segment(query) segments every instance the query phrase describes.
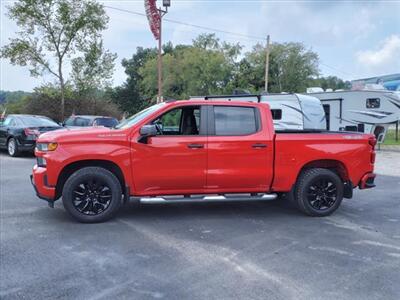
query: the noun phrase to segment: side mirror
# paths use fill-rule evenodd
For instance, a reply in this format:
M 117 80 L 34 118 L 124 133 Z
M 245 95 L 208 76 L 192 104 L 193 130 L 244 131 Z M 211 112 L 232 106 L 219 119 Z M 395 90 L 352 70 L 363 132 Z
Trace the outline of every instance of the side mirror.
M 155 125 L 144 125 L 140 130 L 140 135 L 143 137 L 147 137 L 156 136 L 157 134 L 157 129 Z

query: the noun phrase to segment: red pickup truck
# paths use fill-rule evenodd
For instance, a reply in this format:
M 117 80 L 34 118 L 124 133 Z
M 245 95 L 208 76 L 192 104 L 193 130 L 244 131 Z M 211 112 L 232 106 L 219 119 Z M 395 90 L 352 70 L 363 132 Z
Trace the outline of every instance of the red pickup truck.
M 201 201 L 270 200 L 287 193 L 293 195 L 292 199 L 301 211 L 311 216 L 326 216 L 338 209 L 343 197 L 351 199 L 353 188 L 358 187 L 362 189 L 374 187 L 375 136 L 371 135 L 346 132 L 301 131 L 297 132 L 275 132 L 268 104 L 224 101 L 190 100 L 165 102 L 149 107 L 128 119 L 113 129 L 105 128 L 94 128 L 78 130 L 63 130 L 46 133 L 38 137 L 36 150 L 37 162 L 33 169 L 32 182 L 38 196 L 53 206 L 54 201 L 62 197 L 65 209 L 77 220 L 83 222 L 102 222 L 114 216 L 124 201 L 132 198 L 144 203 L 169 203 Z

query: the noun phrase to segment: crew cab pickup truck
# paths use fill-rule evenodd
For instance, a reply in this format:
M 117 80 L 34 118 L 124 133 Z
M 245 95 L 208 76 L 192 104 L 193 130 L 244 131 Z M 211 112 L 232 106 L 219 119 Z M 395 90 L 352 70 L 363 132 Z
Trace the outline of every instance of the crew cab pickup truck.
M 50 206 L 61 197 L 65 208 L 79 222 L 101 222 L 113 217 L 125 201 L 131 198 L 143 203 L 176 203 L 200 201 L 270 200 L 289 193 L 297 208 L 309 216 L 326 216 L 335 211 L 341 203 L 343 197 L 351 199 L 353 188 L 367 189 L 374 186 L 375 139 L 373 135 L 346 132 L 303 131 L 299 132 L 275 132 L 268 104 L 226 101 L 189 100 L 166 102 L 154 105 L 133 116 L 113 129 L 105 128 L 94 128 L 68 131 L 64 130 L 45 133 L 38 138 L 36 151 L 37 163 L 33 168 L 31 179 L 38 197 L 47 200 Z

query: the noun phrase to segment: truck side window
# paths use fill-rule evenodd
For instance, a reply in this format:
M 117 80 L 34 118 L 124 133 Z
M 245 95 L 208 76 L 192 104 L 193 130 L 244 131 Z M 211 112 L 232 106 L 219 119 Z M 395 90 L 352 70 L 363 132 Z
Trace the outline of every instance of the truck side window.
M 380 106 L 380 99 L 378 98 L 368 98 L 366 101 L 366 108 L 379 108 Z
M 200 107 L 196 106 L 186 106 L 173 109 L 164 114 L 160 117 L 151 123 L 156 124 L 160 129 L 162 131 L 162 135 L 198 135 L 200 130 Z
M 214 106 L 215 131 L 215 135 L 220 135 L 218 136 L 227 135 L 248 135 L 257 132 L 257 122 L 256 113 L 255 109 L 251 107 L 227 106 Z

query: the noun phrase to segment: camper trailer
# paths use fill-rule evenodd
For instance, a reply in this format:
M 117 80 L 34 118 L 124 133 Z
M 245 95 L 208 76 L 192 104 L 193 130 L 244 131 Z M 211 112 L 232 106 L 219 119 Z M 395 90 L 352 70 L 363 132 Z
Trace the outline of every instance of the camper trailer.
M 217 101 L 224 100 L 231 101 L 257 102 L 268 103 L 270 107 L 272 114 L 275 130 L 279 131 L 290 130 L 320 130 L 326 128 L 325 114 L 322 105 L 318 98 L 312 96 L 299 94 L 289 94 L 286 93 L 282 94 L 261 94 L 263 95 L 253 94 L 225 95 L 199 96 L 193 96 L 189 99 Z
M 354 131 L 366 133 L 374 133 L 380 143 L 383 141 L 387 130 L 390 124 L 397 123 L 400 119 L 400 93 L 391 91 L 373 90 L 360 90 L 358 91 L 343 91 L 310 93 L 309 95 L 316 97 L 321 100 L 326 116 L 326 129 L 333 131 Z

